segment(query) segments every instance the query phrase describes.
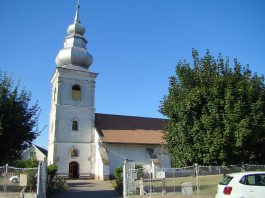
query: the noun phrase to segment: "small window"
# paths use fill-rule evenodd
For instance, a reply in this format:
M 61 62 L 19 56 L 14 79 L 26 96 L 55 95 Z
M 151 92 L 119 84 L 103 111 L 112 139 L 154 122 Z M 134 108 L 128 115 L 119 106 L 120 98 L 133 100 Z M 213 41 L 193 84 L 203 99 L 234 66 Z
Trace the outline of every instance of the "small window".
M 218 183 L 221 185 L 228 185 L 229 183 L 229 182 L 234 178 L 228 175 L 220 182 Z
M 261 186 L 265 186 L 265 175 L 263 174 L 255 174 L 251 175 L 247 175 L 243 177 L 240 181 L 240 183 L 247 185 Z
M 81 98 L 81 90 L 79 85 L 73 85 L 72 88 L 72 99 L 76 100 L 80 100 Z
M 78 131 L 78 122 L 77 121 L 73 121 L 72 124 L 72 130 L 74 131 Z
M 78 150 L 76 149 L 72 149 L 71 152 L 71 157 L 78 157 Z

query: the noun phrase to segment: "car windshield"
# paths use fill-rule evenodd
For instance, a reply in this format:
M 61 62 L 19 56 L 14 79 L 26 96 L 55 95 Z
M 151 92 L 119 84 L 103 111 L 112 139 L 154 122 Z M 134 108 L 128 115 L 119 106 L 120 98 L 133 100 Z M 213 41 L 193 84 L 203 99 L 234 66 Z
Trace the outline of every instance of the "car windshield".
M 225 185 L 229 184 L 229 182 L 234 178 L 228 175 L 224 178 L 224 179 L 219 182 L 220 185 Z

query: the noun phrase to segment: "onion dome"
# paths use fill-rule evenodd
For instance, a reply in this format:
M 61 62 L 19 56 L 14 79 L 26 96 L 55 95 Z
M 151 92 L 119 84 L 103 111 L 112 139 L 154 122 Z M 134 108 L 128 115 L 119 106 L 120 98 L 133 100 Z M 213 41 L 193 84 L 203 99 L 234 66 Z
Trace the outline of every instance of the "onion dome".
M 59 52 L 55 60 L 58 67 L 63 67 L 81 69 L 88 69 L 90 65 L 91 65 L 93 60 L 92 56 L 88 53 L 86 47 L 87 41 L 83 36 L 85 32 L 85 29 L 81 24 L 79 16 L 79 10 L 80 6 L 78 1 L 76 8 L 76 13 L 74 21 L 74 23 L 70 25 L 69 26 L 67 30 L 68 36 L 65 37 L 64 46 Z

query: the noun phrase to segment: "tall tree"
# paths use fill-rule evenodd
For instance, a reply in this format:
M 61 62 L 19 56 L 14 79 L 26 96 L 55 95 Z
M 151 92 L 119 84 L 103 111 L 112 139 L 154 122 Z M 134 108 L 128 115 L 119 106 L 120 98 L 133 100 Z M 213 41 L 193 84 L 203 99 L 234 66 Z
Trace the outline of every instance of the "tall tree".
M 0 165 L 10 162 L 19 158 L 23 150 L 30 146 L 33 140 L 37 137 L 39 133 L 37 127 L 38 122 L 38 118 L 40 110 L 38 104 L 36 103 L 31 106 L 30 104 L 31 98 L 31 93 L 24 89 L 20 90 L 18 85 L 14 86 L 13 80 L 5 74 L 0 72 Z
M 265 143 L 265 93 L 264 76 L 253 75 L 248 67 L 242 68 L 238 61 L 235 59 L 231 68 L 229 58 L 223 59 L 221 55 L 216 59 L 207 51 L 204 57 L 200 58 L 197 50 L 193 50 L 192 55 L 194 60 L 193 67 L 184 61 L 180 61 L 176 67 L 176 75 L 171 77 L 169 81 L 169 94 L 161 101 L 160 111 L 169 119 L 165 126 L 166 134 L 167 147 L 171 157 L 172 166 L 181 166 L 190 165 L 196 163 L 208 165 L 217 164 L 265 163 L 265 151 L 264 147 Z

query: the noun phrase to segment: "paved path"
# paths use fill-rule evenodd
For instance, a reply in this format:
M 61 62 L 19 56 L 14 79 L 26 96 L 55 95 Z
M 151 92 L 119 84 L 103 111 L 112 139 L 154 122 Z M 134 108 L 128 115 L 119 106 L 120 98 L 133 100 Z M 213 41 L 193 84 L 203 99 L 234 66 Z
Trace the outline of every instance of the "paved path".
M 122 196 L 118 194 L 118 192 L 114 190 L 110 181 L 104 181 L 86 180 L 66 180 L 69 185 L 69 190 L 65 192 L 55 196 L 52 198 L 115 198 L 122 197 Z

